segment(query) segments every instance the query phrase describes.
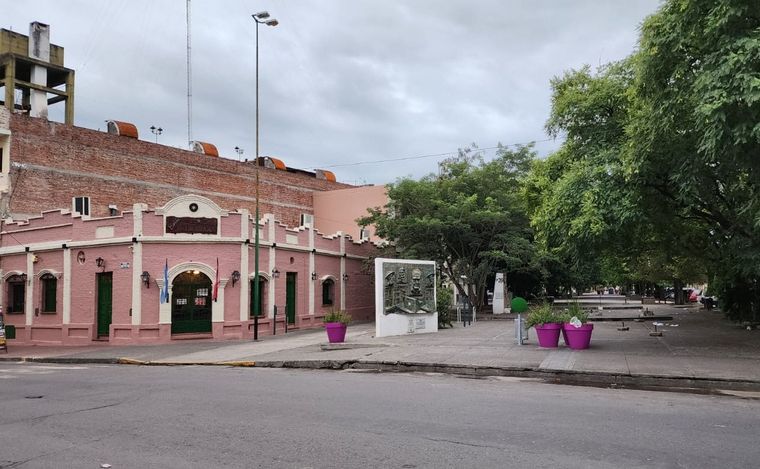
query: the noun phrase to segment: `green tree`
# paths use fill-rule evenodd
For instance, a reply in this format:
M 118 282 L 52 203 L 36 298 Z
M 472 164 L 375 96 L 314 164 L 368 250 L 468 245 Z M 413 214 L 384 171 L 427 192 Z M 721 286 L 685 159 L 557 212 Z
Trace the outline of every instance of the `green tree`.
M 640 223 L 640 212 L 625 179 L 621 156 L 625 149 L 626 136 L 625 131 L 630 105 L 629 89 L 633 80 L 630 60 L 601 67 L 594 75 L 588 67 L 570 71 L 552 80 L 552 111 L 546 127 L 550 135 L 566 137 L 562 147 L 544 161 L 535 161 L 527 192 L 539 245 L 549 260 L 550 274 L 546 287 L 551 293 L 560 294 L 573 288 L 584 289 L 598 283 L 623 282 L 630 273 L 625 267 L 625 255 L 630 247 L 631 233 Z
M 562 293 L 570 288 L 585 289 L 595 284 L 636 285 L 636 291 L 654 290 L 658 282 L 673 282 L 679 285 L 685 280 L 696 280 L 703 276 L 704 266 L 699 260 L 684 264 L 683 257 L 700 248 L 694 222 L 678 216 L 677 209 L 662 203 L 662 197 L 653 197 L 631 175 L 627 156 L 630 150 L 630 139 L 627 132 L 637 100 L 633 90 L 635 79 L 635 59 L 629 58 L 620 62 L 606 65 L 592 73 L 589 67 L 570 71 L 552 81 L 552 111 L 546 127 L 550 135 L 566 137 L 562 147 L 546 160 L 535 162 L 527 192 L 539 244 L 546 256 L 551 259 L 547 287 L 550 292 Z
M 635 58 L 634 109 L 629 127 L 630 143 L 627 165 L 631 183 L 642 189 L 642 196 L 665 206 L 700 235 L 691 253 L 706 260 L 730 314 L 736 319 L 760 317 L 760 196 L 758 190 L 760 163 L 760 3 L 755 0 L 670 0 L 644 22 L 639 50 Z
M 475 290 L 469 295 L 472 302 L 480 311 L 483 307 L 488 276 L 501 268 L 514 272 L 516 277 L 526 271 L 540 269 L 536 262 L 536 256 L 524 200 L 521 194 L 523 183 L 535 155 L 530 145 L 512 150 L 500 146 L 495 159 L 486 162 L 479 151 L 461 150 L 458 156 L 440 164 L 439 173 L 429 175 L 418 180 L 402 179 L 388 188 L 389 204 L 382 210 L 370 210 L 370 215 L 359 220 L 362 225 L 374 224 L 378 235 L 393 242 L 401 257 L 435 260 L 462 296 L 466 295 L 471 285 Z

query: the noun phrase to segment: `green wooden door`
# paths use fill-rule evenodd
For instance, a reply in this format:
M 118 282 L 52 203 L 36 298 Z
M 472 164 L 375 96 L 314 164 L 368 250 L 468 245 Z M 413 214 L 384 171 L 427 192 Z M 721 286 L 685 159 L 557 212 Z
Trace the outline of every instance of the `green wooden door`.
M 97 279 L 97 333 L 98 337 L 109 335 L 109 327 L 112 321 L 112 272 L 96 273 Z
M 201 273 L 193 273 L 193 271 L 187 271 L 177 276 L 172 283 L 171 301 L 172 307 L 172 319 L 171 330 L 172 334 L 183 333 L 196 333 L 211 332 L 212 328 L 211 320 L 212 298 L 212 283 L 208 276 Z
M 265 304 L 264 300 L 264 296 L 266 288 L 266 284 L 267 280 L 259 276 L 258 307 L 258 314 L 255 307 L 256 303 L 255 292 L 255 281 L 253 280 L 250 281 L 250 317 L 254 317 L 255 315 L 262 316 L 264 315 L 264 308 Z
M 293 272 L 286 272 L 286 313 L 288 324 L 294 324 L 296 316 L 296 287 L 297 273 Z

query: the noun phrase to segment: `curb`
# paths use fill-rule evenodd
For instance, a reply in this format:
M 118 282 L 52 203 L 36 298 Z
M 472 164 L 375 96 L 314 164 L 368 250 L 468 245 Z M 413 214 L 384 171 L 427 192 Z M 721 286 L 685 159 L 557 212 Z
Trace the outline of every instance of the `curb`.
M 633 388 L 651 390 L 668 390 L 714 392 L 725 390 L 760 392 L 760 380 L 699 377 L 683 377 L 646 374 L 629 374 L 604 372 L 562 370 L 547 370 L 528 367 L 498 367 L 467 365 L 451 365 L 431 363 L 396 361 L 368 361 L 355 359 L 337 360 L 239 361 L 205 362 L 163 362 L 145 361 L 126 357 L 116 358 L 38 357 L 0 357 L 0 362 L 19 362 L 61 364 L 98 364 L 150 366 L 216 366 L 303 369 L 314 370 L 359 370 L 408 373 L 415 372 L 437 373 L 463 376 L 484 377 L 514 377 L 539 379 L 548 383 L 583 386 Z
M 427 372 L 468 376 L 487 377 L 491 376 L 533 378 L 557 384 L 614 387 L 614 386 L 658 390 L 674 389 L 691 390 L 725 390 L 760 391 L 760 380 L 695 377 L 678 377 L 658 375 L 632 374 L 563 370 L 544 370 L 528 367 L 496 367 L 465 365 L 451 365 L 411 362 L 395 362 L 348 360 L 315 360 L 313 361 L 277 361 L 257 362 L 256 367 L 344 370 L 349 369 L 374 370 L 380 372 Z
M 145 361 L 126 357 L 116 358 L 92 358 L 70 357 L 0 357 L 0 362 L 35 363 L 60 364 L 99 364 L 122 365 L 157 366 L 218 366 L 241 367 L 252 367 L 257 366 L 256 362 L 250 361 L 207 362 L 173 362 Z
M 59 357 L 0 357 L 0 362 L 22 362 L 37 363 L 60 364 L 120 364 L 120 358 L 95 358 Z

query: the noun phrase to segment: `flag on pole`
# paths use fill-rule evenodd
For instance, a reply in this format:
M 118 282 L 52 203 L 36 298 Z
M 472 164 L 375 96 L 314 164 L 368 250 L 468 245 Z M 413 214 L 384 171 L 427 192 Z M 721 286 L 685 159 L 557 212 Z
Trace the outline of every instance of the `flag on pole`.
M 164 284 L 161 293 L 161 303 L 169 303 L 169 294 L 168 289 L 169 285 L 168 276 L 168 257 L 165 262 L 164 275 Z
M 217 300 L 218 295 L 219 279 L 219 265 L 218 258 L 217 256 L 216 263 L 216 275 L 215 282 L 213 288 L 213 293 L 212 298 L 215 303 Z

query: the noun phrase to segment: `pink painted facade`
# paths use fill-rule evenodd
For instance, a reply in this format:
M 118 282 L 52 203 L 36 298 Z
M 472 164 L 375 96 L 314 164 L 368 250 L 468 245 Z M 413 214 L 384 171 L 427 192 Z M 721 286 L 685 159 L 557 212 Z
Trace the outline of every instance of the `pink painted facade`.
M 368 208 L 384 208 L 388 202 L 387 189 L 384 185 L 378 186 L 366 186 L 347 188 L 328 191 L 314 192 L 313 196 L 314 212 L 314 226 L 323 233 L 334 233 L 341 232 L 350 236 L 354 239 L 360 239 L 360 229 L 356 223 L 357 219 L 368 215 Z M 370 241 L 378 243 L 384 241 L 375 235 L 374 226 L 368 226 L 366 235 Z
M 195 195 L 184 195 L 168 201 L 163 207 L 149 208 L 141 203 L 117 216 L 89 219 L 64 211 L 51 211 L 26 221 L 3 221 L 0 237 L 0 298 L 6 326 L 10 326 L 11 343 L 60 344 L 82 345 L 102 340 L 114 344 L 168 342 L 177 338 L 249 339 L 253 335 L 254 221 L 247 210 L 225 211 L 209 199 Z M 292 229 L 277 222 L 272 215 L 265 215 L 260 223 L 259 274 L 263 282 L 259 334 L 271 334 L 276 319 L 278 334 L 284 330 L 286 318 L 290 315 L 289 328 L 321 327 L 321 317 L 332 309 L 346 309 L 356 321 L 374 319 L 374 291 L 371 268 L 366 261 L 376 255 L 374 244 L 354 241 L 348 236 L 327 236 L 307 227 Z M 164 288 L 168 289 L 168 302 L 162 300 Z M 218 284 L 216 302 L 213 298 L 213 285 Z M 169 286 L 164 285 L 165 265 Z

